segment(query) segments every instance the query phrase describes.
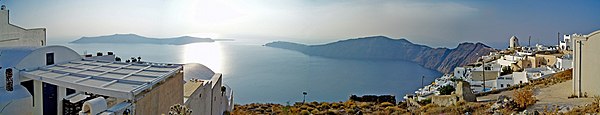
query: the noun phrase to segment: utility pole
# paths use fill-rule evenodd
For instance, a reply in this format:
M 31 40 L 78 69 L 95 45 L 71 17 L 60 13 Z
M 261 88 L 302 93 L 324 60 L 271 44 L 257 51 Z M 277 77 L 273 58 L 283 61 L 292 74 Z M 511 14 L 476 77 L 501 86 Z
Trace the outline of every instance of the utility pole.
M 482 74 L 483 78 L 483 92 L 485 92 L 485 81 L 486 83 L 485 74 L 485 60 L 483 56 L 484 55 L 481 56 L 482 60 L 482 64 L 483 70 Z
M 557 42 L 558 44 L 556 45 L 560 46 L 560 32 L 557 32 Z
M 528 47 L 532 47 L 530 46 L 531 44 L 530 45 L 531 41 L 531 36 L 529 36 L 528 41 Z
M 424 77 L 426 76 L 422 76 L 421 85 L 422 86 L 424 87 Z
M 304 105 L 307 93 L 306 91 L 303 91 L 303 103 Z

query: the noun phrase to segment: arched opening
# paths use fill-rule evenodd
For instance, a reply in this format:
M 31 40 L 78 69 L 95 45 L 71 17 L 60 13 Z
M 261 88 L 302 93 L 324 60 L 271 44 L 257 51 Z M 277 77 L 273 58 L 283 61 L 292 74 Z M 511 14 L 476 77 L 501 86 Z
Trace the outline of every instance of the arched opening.
M 84 103 L 84 104 L 81 111 L 82 112 L 87 115 L 90 115 L 91 111 L 91 107 L 88 103 Z

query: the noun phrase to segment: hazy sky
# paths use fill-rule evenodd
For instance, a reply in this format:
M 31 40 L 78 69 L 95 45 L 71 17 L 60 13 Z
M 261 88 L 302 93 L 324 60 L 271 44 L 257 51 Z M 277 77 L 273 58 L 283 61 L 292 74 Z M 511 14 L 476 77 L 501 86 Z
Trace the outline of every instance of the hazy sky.
M 395 1 L 373 0 L 355 1 L 343 0 L 194 0 L 46 0 L 1 0 L 11 11 L 11 23 L 28 28 L 43 27 L 47 28 L 48 40 L 70 40 L 85 36 L 95 36 L 119 33 L 133 33 L 145 36 L 158 37 L 170 37 L 184 35 L 190 35 L 240 39 L 283 40 L 315 44 L 334 41 L 349 38 L 382 35 L 394 38 L 406 38 L 412 42 L 439 47 L 454 47 L 461 42 L 483 42 L 497 48 L 505 48 L 509 37 L 514 34 L 522 40 L 521 44 L 526 44 L 527 36 L 532 35 L 532 44 L 539 42 L 547 44 L 556 43 L 556 33 L 582 33 L 586 34 L 600 29 L 600 1 L 596 0 L 577 1 L 573 0 L 565 0 L 557 1 L 553 0 L 463 1 Z

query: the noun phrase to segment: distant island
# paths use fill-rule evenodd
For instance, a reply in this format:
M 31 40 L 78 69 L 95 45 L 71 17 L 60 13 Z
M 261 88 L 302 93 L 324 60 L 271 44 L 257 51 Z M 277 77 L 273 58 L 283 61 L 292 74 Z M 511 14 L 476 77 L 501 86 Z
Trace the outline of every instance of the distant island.
M 370 37 L 358 38 L 345 40 L 319 45 L 308 45 L 282 41 L 278 41 L 265 44 L 264 46 L 298 51 L 308 55 L 334 58 L 357 59 L 378 59 L 411 61 L 419 64 L 427 68 L 436 70 L 443 73 L 451 72 L 455 67 L 462 66 L 475 62 L 480 57 L 475 54 L 486 55 L 495 50 L 492 48 L 482 43 L 460 43 L 457 48 L 452 49 L 446 48 L 434 48 L 427 46 L 412 43 L 405 39 L 394 39 L 384 36 L 372 36 Z
M 83 37 L 74 41 L 70 42 L 71 43 L 125 43 L 146 44 L 160 44 L 177 45 L 181 45 L 200 42 L 205 42 L 226 41 L 233 41 L 230 39 L 222 39 L 200 38 L 188 36 L 184 36 L 171 38 L 154 38 L 146 37 L 134 34 L 113 34 L 115 35 L 111 35 L 92 37 Z

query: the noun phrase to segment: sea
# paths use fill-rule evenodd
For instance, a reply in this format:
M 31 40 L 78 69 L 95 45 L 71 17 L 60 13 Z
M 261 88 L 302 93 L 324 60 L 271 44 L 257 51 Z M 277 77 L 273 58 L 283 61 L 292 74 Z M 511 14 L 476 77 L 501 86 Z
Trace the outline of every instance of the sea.
M 214 71 L 223 74 L 224 83 L 233 89 L 234 101 L 238 104 L 261 103 L 273 103 L 284 104 L 304 101 L 303 92 L 308 93 L 305 97 L 306 101 L 330 102 L 347 101 L 351 95 L 395 95 L 397 100 L 401 100 L 406 93 L 413 93 L 424 84 L 429 84 L 436 78 L 443 74 L 436 71 L 425 68 L 413 62 L 397 60 L 365 60 L 337 59 L 306 55 L 302 53 L 294 51 L 263 46 L 264 43 L 237 41 L 221 41 L 209 43 L 195 43 L 183 45 L 132 44 L 75 44 L 64 42 L 54 42 L 49 44 L 66 46 L 81 54 L 94 54 L 98 52 L 104 52 L 111 51 L 124 60 L 133 57 L 141 57 L 143 61 L 184 64 L 189 63 L 198 63 L 206 65 Z

